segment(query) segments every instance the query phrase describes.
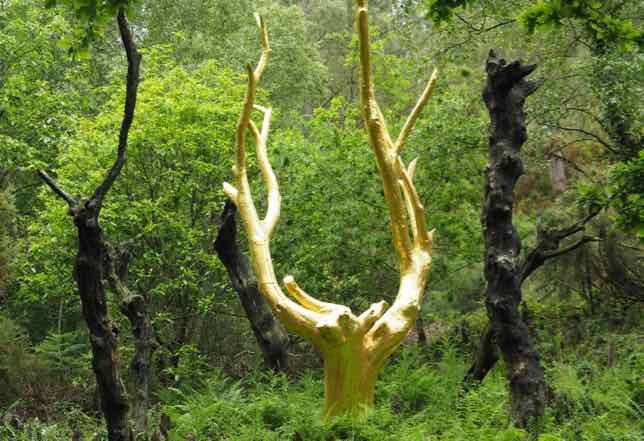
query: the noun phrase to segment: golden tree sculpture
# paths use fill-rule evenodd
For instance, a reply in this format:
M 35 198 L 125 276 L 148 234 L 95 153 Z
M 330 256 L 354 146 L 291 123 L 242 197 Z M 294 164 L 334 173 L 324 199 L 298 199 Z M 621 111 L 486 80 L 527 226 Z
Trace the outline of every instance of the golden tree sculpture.
M 400 153 L 420 113 L 432 94 L 437 80 L 436 69 L 394 142 L 391 137 L 375 97 L 372 73 L 367 0 L 358 0 L 356 17 L 360 46 L 362 115 L 372 149 L 375 154 L 390 216 L 390 224 L 400 269 L 400 284 L 396 299 L 390 307 L 384 300 L 373 304 L 358 316 L 347 306 L 320 301 L 304 292 L 289 274 L 284 279 L 284 285 L 294 301 L 284 293 L 277 280 L 271 258 L 270 241 L 280 214 L 281 199 L 277 180 L 268 159 L 267 146 L 272 110 L 255 104 L 257 86 L 267 64 L 271 51 L 265 22 L 256 14 L 261 39 L 262 54 L 256 67 L 248 66 L 248 84 L 242 110 L 236 127 L 234 176 L 235 186 L 224 182 L 224 191 L 238 208 L 245 227 L 254 269 L 261 291 L 275 313 L 287 328 L 305 338 L 318 348 L 324 360 L 325 384 L 325 415 L 356 414 L 373 405 L 375 384 L 378 373 L 388 357 L 402 342 L 418 317 L 431 263 L 433 230 L 427 231 L 424 211 L 413 182 L 416 159 L 404 166 Z M 267 211 L 263 219 L 259 217 L 251 195 L 245 158 L 245 137 L 249 130 L 255 142 L 257 161 L 268 191 Z M 260 129 L 251 118 L 254 109 L 264 114 Z

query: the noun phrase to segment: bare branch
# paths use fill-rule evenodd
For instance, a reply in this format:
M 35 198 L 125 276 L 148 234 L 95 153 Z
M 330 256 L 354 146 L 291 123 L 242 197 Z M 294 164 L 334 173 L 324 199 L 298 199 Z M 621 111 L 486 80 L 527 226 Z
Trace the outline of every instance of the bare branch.
M 402 179 L 399 181 L 404 193 L 407 203 L 410 220 L 414 234 L 414 239 L 422 249 L 426 248 L 430 239 L 425 220 L 424 213 L 424 209 L 417 192 L 407 171 L 402 166 L 402 161 L 400 161 Z M 416 159 L 410 166 L 411 171 L 415 170 Z
M 376 100 L 372 75 L 367 6 L 367 0 L 357 0 L 358 8 L 357 12 L 361 70 L 361 104 L 364 123 L 368 131 L 369 142 L 375 154 L 383 186 L 385 199 L 388 205 L 392 234 L 400 265 L 400 286 L 393 304 L 374 323 L 371 329 L 365 334 L 366 345 L 372 361 L 377 364 L 386 358 L 403 340 L 411 328 L 418 315 L 431 260 L 431 233 L 427 231 L 423 208 L 412 181 L 412 176 L 415 170 L 414 160 L 407 171 L 398 153 L 410 133 L 419 114 L 434 89 L 436 81 L 435 73 L 412 111 L 395 144 L 390 139 L 385 120 Z M 411 227 L 414 239 L 413 245 L 408 234 Z
M 567 227 L 557 230 L 545 233 L 536 245 L 527 253 L 525 258 L 520 265 L 519 276 L 519 280 L 521 284 L 537 269 L 540 267 L 549 259 L 563 255 L 572 251 L 584 244 L 591 241 L 596 241 L 597 239 L 589 236 L 585 236 L 573 244 L 563 248 L 559 248 L 561 241 L 585 229 L 585 225 L 599 213 L 599 210 L 594 210 L 583 218 Z
M 297 284 L 292 275 L 288 275 L 284 277 L 283 281 L 288 291 L 291 295 L 299 304 L 308 309 L 315 312 L 322 313 L 329 312 L 337 308 L 337 305 L 318 300 L 308 294 Z
M 581 239 L 569 246 L 558 250 L 554 252 L 546 253 L 544 257 L 548 259 L 560 256 L 568 253 L 576 249 L 582 245 L 588 242 L 597 242 L 601 240 L 600 238 L 592 236 L 583 236 Z
M 367 332 L 376 321 L 386 312 L 389 307 L 388 303 L 384 300 L 373 304 L 358 317 L 359 326 L 362 328 L 362 332 Z
M 588 110 L 576 107 L 568 107 L 563 110 L 567 110 L 579 112 L 584 114 L 588 116 L 592 119 L 605 131 L 607 131 L 607 130 L 604 123 L 597 115 L 593 113 Z
M 261 137 L 262 141 L 266 144 L 268 140 L 268 136 L 270 128 L 270 124 L 272 113 L 272 109 L 264 107 L 259 105 L 255 105 L 254 108 L 262 112 L 264 116 L 261 128 Z
M 60 197 L 71 207 L 77 204 L 77 201 L 68 193 L 52 178 L 43 170 L 38 170 L 38 174 L 51 189 Z
M 548 153 L 547 157 L 556 158 L 563 161 L 579 172 L 585 176 L 588 176 L 588 173 L 584 170 L 575 162 L 558 153 Z
M 427 85 L 407 119 L 399 135 L 395 144 L 396 151 L 399 153 L 402 149 L 416 121 L 424 107 L 431 97 L 436 85 L 438 77 L 438 72 L 435 68 Z
M 367 4 L 367 0 L 357 0 L 358 8 L 357 12 L 360 49 L 361 79 L 360 86 L 362 114 L 369 137 L 369 141 L 377 160 L 385 197 L 389 210 L 394 246 L 397 253 L 401 268 L 408 268 L 411 263 L 411 244 L 409 236 L 409 227 L 406 222 L 404 204 L 399 184 L 399 175 L 395 149 L 386 127 L 386 123 L 375 98 L 374 87 L 371 69 L 371 60 Z
M 317 326 L 322 317 L 317 313 L 294 302 L 286 296 L 279 286 L 275 274 L 269 245 L 272 232 L 279 218 L 281 199 L 276 178 L 268 160 L 266 143 L 270 124 L 271 110 L 255 105 L 257 85 L 266 66 L 270 52 L 267 29 L 264 21 L 256 16 L 261 36 L 262 54 L 255 70 L 247 65 L 248 83 L 244 103 L 237 124 L 235 143 L 235 164 L 233 168 L 236 187 L 224 182 L 224 191 L 237 206 L 244 223 L 251 253 L 253 266 L 260 290 L 271 307 L 287 327 L 312 341 L 320 343 L 320 331 Z M 258 163 L 268 189 L 269 197 L 267 214 L 264 220 L 260 222 L 252 197 L 248 180 L 245 156 L 245 130 L 250 130 L 256 143 Z M 250 118 L 254 108 L 264 112 L 264 117 L 261 132 Z
M 223 182 L 223 187 L 224 191 L 230 200 L 237 205 L 238 203 L 239 192 L 236 188 L 227 182 Z
M 255 80 L 257 83 L 260 79 L 262 74 L 266 67 L 271 50 L 269 43 L 267 27 L 266 24 L 261 16 L 255 13 L 255 18 L 260 31 L 260 42 L 262 49 L 262 54 L 254 72 Z
M 134 42 L 125 13 L 124 9 L 120 8 L 117 16 L 117 20 L 122 43 L 126 53 L 128 64 L 126 83 L 126 93 L 124 109 L 124 115 L 121 124 L 117 154 L 117 158 L 101 184 L 95 189 L 92 199 L 96 201 L 98 210 L 101 208 L 103 199 L 111 187 L 118 176 L 126 160 L 126 153 L 129 131 L 133 120 L 136 103 L 139 80 L 139 68 L 141 57 Z
M 571 127 L 565 127 L 560 125 L 554 124 L 547 124 L 548 126 L 553 127 L 559 130 L 573 132 L 581 133 L 585 135 L 589 136 L 598 142 L 608 150 L 614 153 L 614 148 L 607 142 L 598 135 L 587 130 L 579 128 Z
M 281 197 L 277 179 L 271 166 L 268 157 L 266 141 L 267 142 L 272 109 L 259 106 L 255 106 L 256 109 L 261 110 L 264 114 L 263 124 L 260 132 L 251 120 L 249 125 L 256 141 L 256 150 L 258 163 L 268 190 L 268 202 L 267 211 L 265 217 L 261 223 L 266 235 L 270 238 L 277 224 L 280 215 Z

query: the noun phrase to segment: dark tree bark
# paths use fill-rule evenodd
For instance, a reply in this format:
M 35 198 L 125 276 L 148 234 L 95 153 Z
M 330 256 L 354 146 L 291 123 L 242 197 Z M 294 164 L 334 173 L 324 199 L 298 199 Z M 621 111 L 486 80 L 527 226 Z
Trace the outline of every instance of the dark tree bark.
M 226 268 L 233 286 L 239 297 L 264 358 L 266 365 L 274 371 L 286 371 L 288 367 L 288 357 L 287 350 L 289 342 L 288 334 L 273 314 L 270 307 L 263 297 L 260 292 L 248 257 L 240 251 L 236 238 L 236 206 L 228 200 L 221 215 L 222 222 L 214 247 L 219 258 Z
M 548 260 L 568 253 L 591 241 L 597 241 L 597 238 L 585 235 L 567 246 L 561 246 L 561 242 L 576 233 L 583 232 L 587 223 L 597 215 L 600 211 L 593 211 L 582 219 L 567 227 L 561 229 L 537 232 L 537 243 L 525 256 L 518 266 L 519 288 L 532 274 Z M 499 358 L 492 328 L 488 323 L 482 334 L 477 352 L 473 363 L 469 369 L 464 380 L 465 391 L 473 384 L 481 383 L 495 365 Z
M 538 83 L 524 79 L 535 69 L 536 65 L 523 65 L 519 60 L 508 64 L 491 50 L 486 65 L 487 79 L 483 94 L 483 99 L 489 111 L 491 122 L 489 144 L 489 157 L 482 222 L 485 241 L 486 306 L 492 333 L 506 364 L 511 396 L 511 417 L 518 426 L 525 427 L 542 416 L 544 411 L 546 391 L 544 372 L 528 328 L 524 322 L 519 311 L 522 296 L 521 289 L 521 270 L 519 264 L 521 243 L 513 223 L 514 187 L 523 170 L 520 150 L 527 138 L 523 106 L 526 98 L 537 89 Z
M 132 417 L 134 424 L 134 434 L 145 434 L 148 428 L 147 413 L 150 401 L 149 392 L 152 373 L 152 356 L 158 345 L 154 336 L 153 330 L 146 311 L 146 302 L 143 296 L 131 293 L 127 287 L 128 269 L 130 258 L 130 251 L 124 246 L 120 246 L 117 250 L 108 245 L 107 276 L 111 287 L 117 294 L 119 298 L 121 311 L 128 319 L 131 325 L 135 346 L 135 351 L 130 365 L 133 381 L 133 406 Z
M 152 354 L 157 347 L 151 325 L 146 312 L 146 304 L 142 295 L 130 295 L 122 301 L 121 310 L 128 318 L 132 327 L 132 331 L 135 341 L 135 352 L 130 365 L 134 380 L 134 390 L 133 411 L 134 429 L 136 434 L 145 434 L 148 428 L 147 413 L 150 406 L 150 382 L 152 374 Z
M 424 326 L 424 321 L 420 313 L 418 317 L 415 324 L 417 335 L 417 342 L 419 347 L 426 349 L 428 345 L 427 341 L 427 337 Z
M 565 239 L 579 232 L 583 232 L 587 223 L 595 217 L 599 212 L 599 210 L 595 210 L 579 221 L 567 227 L 560 229 L 545 231 L 537 231 L 537 245 L 527 253 L 520 266 L 519 274 L 521 284 L 537 269 L 543 265 L 547 260 L 556 257 L 566 254 L 584 245 L 585 243 L 598 240 L 597 238 L 585 235 L 571 244 L 562 247 L 561 242 Z
M 481 336 L 479 345 L 476 353 L 474 362 L 469 369 L 465 377 L 464 384 L 464 389 L 467 390 L 470 385 L 482 382 L 488 373 L 495 365 L 499 358 L 497 348 L 494 341 L 493 334 L 493 329 L 489 323 L 488 323 Z
M 119 174 L 126 159 L 127 138 L 134 114 L 139 77 L 140 56 L 137 52 L 123 8 L 118 10 L 117 21 L 120 34 L 127 58 L 128 65 L 124 114 L 120 129 L 117 158 L 101 184 L 96 189 L 90 199 L 75 199 L 44 171 L 39 171 L 39 175 L 52 190 L 69 205 L 69 214 L 72 216 L 78 232 L 78 249 L 75 266 L 75 276 L 81 301 L 82 313 L 88 328 L 92 353 L 92 365 L 96 377 L 102 408 L 106 421 L 109 441 L 133 441 L 133 435 L 129 422 L 129 407 L 126 391 L 122 381 L 119 367 L 118 340 L 118 331 L 112 323 L 107 306 L 105 262 L 108 258 L 108 246 L 99 222 L 99 217 L 104 198 Z

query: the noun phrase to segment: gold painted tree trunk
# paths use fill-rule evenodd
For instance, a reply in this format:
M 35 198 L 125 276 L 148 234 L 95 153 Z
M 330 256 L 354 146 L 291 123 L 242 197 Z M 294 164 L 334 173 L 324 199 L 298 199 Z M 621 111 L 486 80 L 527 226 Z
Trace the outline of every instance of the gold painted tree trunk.
M 432 94 L 438 77 L 435 70 L 396 140 L 392 140 L 376 100 L 372 75 L 367 6 L 367 0 L 357 0 L 356 20 L 360 44 L 361 78 L 361 105 L 365 128 L 368 132 L 370 145 L 376 157 L 390 216 L 390 224 L 400 271 L 400 287 L 392 306 L 383 301 L 373 304 L 360 315 L 356 315 L 346 306 L 320 301 L 304 292 L 290 275 L 284 278 L 284 284 L 292 299 L 281 290 L 272 263 L 269 242 L 279 217 L 281 201 L 277 180 L 268 160 L 267 149 L 271 110 L 255 104 L 257 85 L 266 66 L 271 52 L 266 25 L 260 17 L 256 16 L 261 36 L 262 54 L 256 68 L 248 67 L 248 85 L 242 111 L 237 124 L 234 168 L 235 186 L 224 182 L 224 191 L 238 208 L 245 227 L 254 269 L 262 295 L 286 327 L 310 341 L 323 354 L 325 374 L 325 415 L 331 416 L 349 413 L 356 414 L 373 405 L 375 385 L 379 371 L 391 353 L 402 343 L 418 316 L 430 267 L 433 232 L 427 230 L 423 208 L 413 183 L 416 159 L 404 166 L 400 152 L 420 113 Z M 249 130 L 256 144 L 257 161 L 268 190 L 267 212 L 263 220 L 259 217 L 250 192 L 245 157 L 245 137 Z M 254 109 L 264 114 L 261 128 L 257 127 L 251 118 Z
M 324 355 L 325 389 L 325 415 L 338 415 L 348 413 L 356 413 L 373 405 L 374 401 L 375 384 L 378 371 L 370 362 L 366 353 L 362 339 L 358 338 L 351 341 Z

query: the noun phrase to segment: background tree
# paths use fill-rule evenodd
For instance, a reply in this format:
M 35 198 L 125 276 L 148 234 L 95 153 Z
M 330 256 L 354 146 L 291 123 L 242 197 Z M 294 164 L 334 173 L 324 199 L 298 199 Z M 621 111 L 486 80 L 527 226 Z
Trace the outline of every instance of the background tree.
M 214 246 L 219 258 L 227 269 L 232 284 L 239 297 L 259 346 L 263 353 L 265 362 L 273 370 L 286 372 L 288 368 L 288 349 L 289 343 L 288 334 L 272 314 L 269 304 L 263 298 L 260 291 L 248 257 L 241 252 L 237 243 L 236 209 L 232 202 L 227 201 L 222 212 L 222 222 Z

